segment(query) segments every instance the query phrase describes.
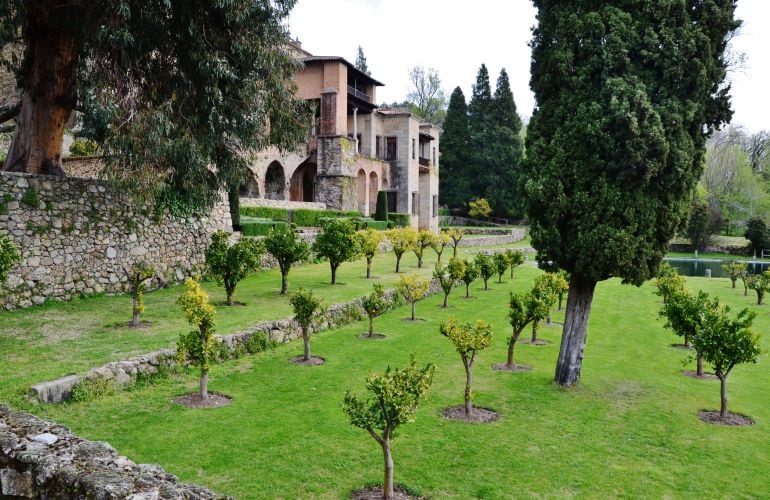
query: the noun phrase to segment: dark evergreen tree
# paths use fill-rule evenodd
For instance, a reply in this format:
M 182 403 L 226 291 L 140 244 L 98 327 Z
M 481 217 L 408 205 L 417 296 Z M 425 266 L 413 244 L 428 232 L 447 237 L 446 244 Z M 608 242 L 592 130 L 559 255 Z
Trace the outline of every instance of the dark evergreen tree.
M 469 141 L 468 110 L 463 92 L 460 87 L 456 87 L 451 95 L 444 124 L 444 129 L 441 138 L 441 155 L 439 185 L 439 194 L 441 203 L 451 208 L 460 208 L 470 199 L 469 190 L 470 178 L 468 174 Z
M 486 66 L 482 64 L 477 74 L 476 82 L 473 86 L 472 95 L 468 107 L 469 139 L 469 165 L 465 168 L 466 176 L 469 180 L 469 192 L 463 202 L 466 203 L 472 199 L 483 197 L 487 186 L 485 185 L 486 173 L 490 168 L 491 156 L 489 145 L 490 134 L 493 127 L 492 118 L 493 101 L 488 72 Z
M 355 68 L 366 74 L 371 76 L 371 73 L 368 67 L 366 58 L 364 54 L 362 46 L 358 46 L 357 56 L 355 64 Z
M 520 167 L 522 156 L 522 142 L 520 134 L 522 123 L 517 111 L 507 72 L 503 68 L 498 79 L 490 115 L 490 126 L 484 153 L 487 167 L 483 173 L 482 179 L 486 188 L 483 195 L 489 202 L 495 215 L 511 218 L 523 215 L 524 207 L 519 187 Z
M 565 321 L 554 381 L 567 387 L 579 381 L 591 304 L 597 282 L 613 277 L 638 286 L 654 275 L 670 241 L 686 219 L 694 187 L 703 169 L 706 137 L 731 117 L 724 53 L 728 39 L 740 23 L 734 19 L 734 0 L 684 0 L 677 2 L 622 0 L 607 2 L 579 0 L 533 0 L 538 12 L 538 27 L 533 31 L 531 81 L 537 104 L 528 128 L 525 194 L 531 226 L 532 244 L 538 251 L 538 261 L 571 272 Z

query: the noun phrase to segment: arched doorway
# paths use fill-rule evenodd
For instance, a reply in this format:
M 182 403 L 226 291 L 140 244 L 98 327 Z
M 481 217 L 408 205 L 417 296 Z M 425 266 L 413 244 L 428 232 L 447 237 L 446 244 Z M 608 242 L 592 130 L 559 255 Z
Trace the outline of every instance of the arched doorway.
M 283 167 L 279 162 L 275 161 L 269 165 L 265 175 L 265 198 L 272 200 L 286 200 L 286 181 Z
M 357 205 L 358 209 L 363 215 L 367 215 L 367 185 L 366 187 L 367 177 L 365 171 L 362 169 L 358 171 L 356 183 L 357 193 Z
M 376 205 L 379 188 L 378 177 L 376 172 L 372 171 L 369 176 L 369 214 L 374 214 L 376 211 Z
M 290 197 L 291 201 L 310 202 L 314 202 L 314 193 L 315 179 L 317 171 L 317 165 L 314 163 L 302 163 L 296 170 L 292 176 L 290 184 Z
M 240 188 L 239 194 L 241 198 L 259 198 L 260 194 L 259 185 L 255 173 L 250 173 L 249 177 L 245 181 Z

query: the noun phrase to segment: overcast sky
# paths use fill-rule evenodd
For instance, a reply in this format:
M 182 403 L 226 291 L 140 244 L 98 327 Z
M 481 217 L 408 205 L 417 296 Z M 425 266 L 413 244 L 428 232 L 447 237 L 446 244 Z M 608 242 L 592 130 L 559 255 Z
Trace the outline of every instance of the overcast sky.
M 378 102 L 403 101 L 409 89 L 408 68 L 418 65 L 438 70 L 446 93 L 460 85 L 468 100 L 479 66 L 484 62 L 488 67 L 493 90 L 500 69 L 505 67 L 509 74 L 514 95 L 520 114 L 527 117 L 532 113 L 534 99 L 528 87 L 530 51 L 527 45 L 535 19 L 535 10 L 529 0 L 299 0 L 289 20 L 292 35 L 299 38 L 305 49 L 316 55 L 342 56 L 354 63 L 358 45 L 363 47 L 372 76 L 387 85 L 378 89 Z M 770 49 L 770 0 L 738 0 L 738 17 L 744 20 L 744 26 L 735 42 L 736 49 L 746 54 L 747 60 L 744 70 L 731 73 L 734 115 L 733 122 L 742 124 L 752 131 L 770 129 L 770 66 L 768 60 Z

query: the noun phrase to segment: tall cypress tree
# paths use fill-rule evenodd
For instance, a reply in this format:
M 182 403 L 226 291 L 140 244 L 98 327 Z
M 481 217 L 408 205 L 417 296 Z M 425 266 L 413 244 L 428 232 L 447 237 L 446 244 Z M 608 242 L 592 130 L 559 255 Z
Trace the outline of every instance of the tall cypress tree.
M 468 109 L 469 137 L 469 163 L 466 169 L 466 177 L 469 181 L 469 188 L 468 197 L 463 200 L 464 204 L 472 199 L 484 196 L 486 190 L 485 177 L 490 167 L 491 155 L 489 149 L 489 137 L 492 126 L 491 118 L 493 103 L 488 71 L 484 63 L 482 64 L 477 75 Z
M 523 214 L 523 201 L 518 187 L 520 175 L 520 165 L 522 157 L 522 143 L 520 135 L 522 123 L 517 111 L 507 72 L 503 68 L 498 78 L 489 120 L 490 126 L 486 141 L 485 152 L 487 167 L 482 178 L 485 185 L 485 195 L 496 214 L 505 217 L 517 217 Z
M 469 197 L 469 178 L 467 174 L 468 160 L 469 129 L 468 124 L 468 109 L 463 92 L 460 87 L 456 87 L 451 95 L 444 123 L 444 129 L 441 138 L 441 155 L 439 183 L 439 192 L 441 203 L 453 208 L 462 207 Z
M 706 139 L 714 129 L 730 119 L 729 86 L 725 86 L 726 64 L 724 53 L 727 41 L 740 24 L 734 17 L 734 0 L 682 0 L 674 3 L 645 0 L 618 0 L 611 2 L 576 0 L 534 0 L 539 23 L 533 34 L 531 81 L 537 104 L 527 132 L 526 193 L 533 246 L 538 250 L 538 260 L 571 273 L 566 315 L 554 381 L 567 387 L 579 382 L 591 304 L 597 282 L 618 276 L 626 283 L 638 285 L 653 276 L 667 248 L 667 244 L 686 217 L 692 194 L 703 168 Z
M 355 68 L 366 74 L 370 75 L 371 73 L 368 67 L 367 62 L 362 46 L 358 45 L 357 56 L 355 64 Z

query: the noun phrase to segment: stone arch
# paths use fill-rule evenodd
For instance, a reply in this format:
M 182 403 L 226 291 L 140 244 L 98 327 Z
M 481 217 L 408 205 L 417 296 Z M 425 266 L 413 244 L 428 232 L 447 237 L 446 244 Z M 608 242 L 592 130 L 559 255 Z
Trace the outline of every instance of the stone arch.
M 362 168 L 358 172 L 356 181 L 357 199 L 357 208 L 362 214 L 367 215 L 367 178 L 366 173 Z
M 376 211 L 376 205 L 379 188 L 378 176 L 376 172 L 372 171 L 369 175 L 369 213 L 373 215 Z
M 256 174 L 250 172 L 248 177 L 240 187 L 239 194 L 241 198 L 260 198 L 260 192 L 259 185 Z
M 273 161 L 267 168 L 265 176 L 265 189 L 264 198 L 272 200 L 286 200 L 286 180 L 283 166 L 277 161 Z
M 315 179 L 317 171 L 317 165 L 311 162 L 307 162 L 300 165 L 295 171 L 291 178 L 290 185 L 290 197 L 291 201 L 307 202 L 311 202 L 315 201 Z

